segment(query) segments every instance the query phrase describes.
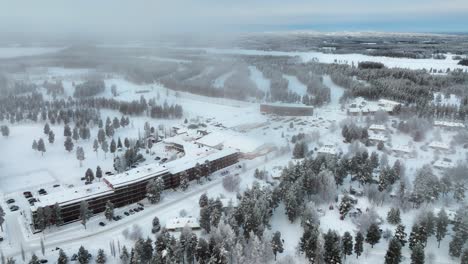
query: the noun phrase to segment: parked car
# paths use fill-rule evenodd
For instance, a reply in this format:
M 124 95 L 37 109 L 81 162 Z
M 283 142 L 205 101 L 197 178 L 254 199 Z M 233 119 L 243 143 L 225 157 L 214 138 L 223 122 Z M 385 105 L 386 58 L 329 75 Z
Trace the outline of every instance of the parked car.
M 23 192 L 24 197 L 28 199 L 29 198 L 33 197 L 32 193 L 30 191 L 27 191 Z
M 131 214 L 128 212 L 124 212 L 124 215 L 129 216 Z
M 105 226 L 106 224 L 103 222 L 99 222 L 100 227 L 101 226 Z
M 48 263 L 48 260 L 46 259 L 42 259 L 41 258 L 40 263 Z
M 114 221 L 118 221 L 122 219 L 123 218 L 119 215 L 115 216 L 112 218 Z
M 60 186 L 60 184 L 57 184 L 53 185 L 54 188 L 56 188 Z
M 1 243 L 4 239 L 4 238 L 0 236 L 0 241 Z
M 43 189 L 40 189 L 39 188 L 38 193 L 42 195 L 47 194 L 46 190 L 42 188 Z
M 10 209 L 12 212 L 15 211 L 19 210 L 19 207 L 15 205 L 14 205 L 10 207 Z
M 5 202 L 7 202 L 7 204 L 11 204 L 15 202 L 15 200 L 13 199 L 9 199 Z
M 141 207 L 145 207 L 143 206 L 145 205 L 139 202 L 136 204 Z

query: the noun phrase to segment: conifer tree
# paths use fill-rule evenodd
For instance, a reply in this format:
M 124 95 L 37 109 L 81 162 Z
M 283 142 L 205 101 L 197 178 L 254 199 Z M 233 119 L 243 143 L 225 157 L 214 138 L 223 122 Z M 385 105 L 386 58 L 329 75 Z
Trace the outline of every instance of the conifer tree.
M 37 151 L 38 149 L 38 145 L 36 140 L 33 140 L 32 147 L 33 150 Z
M 67 137 L 64 143 L 64 148 L 65 146 L 66 151 L 71 152 L 73 150 L 74 144 L 71 138 L 72 137 Z
M 42 138 L 40 138 L 38 142 L 37 149 L 37 150 L 41 152 L 41 155 L 45 154 L 43 153 L 46 152 L 46 148 L 44 142 Z
M 401 221 L 400 213 L 400 209 L 398 208 L 391 208 L 387 215 L 387 219 L 388 223 L 393 224 L 391 225 L 396 225 L 400 223 Z
M 400 224 L 396 228 L 394 237 L 401 243 L 402 247 L 404 247 L 407 241 L 406 238 L 407 234 L 405 232 L 405 226 Z
M 64 223 L 63 222 L 62 214 L 60 205 L 57 202 L 54 206 L 54 218 L 56 226 L 59 226 Z
M 53 131 L 51 130 L 48 135 L 48 140 L 50 144 L 53 144 L 55 140 L 55 135 Z
M 127 249 L 126 246 L 123 246 L 120 256 L 120 258 L 123 264 L 127 264 L 129 261 L 130 257 Z
M 115 156 L 116 148 L 116 143 L 114 139 L 111 140 L 110 148 L 110 152 Z
M 278 231 L 276 231 L 273 236 L 272 241 L 271 239 L 271 244 L 274 256 L 275 256 L 275 260 L 276 262 L 277 255 L 278 253 L 282 253 L 284 251 L 283 244 L 281 237 L 281 233 Z
M 401 250 L 402 246 L 399 240 L 400 239 L 394 238 L 391 239 L 389 245 L 385 258 L 385 264 L 398 264 L 401 262 L 402 258 Z
M 341 240 L 336 232 L 329 229 L 327 233 L 327 234 L 324 235 L 324 257 L 325 263 L 341 263 L 341 255 L 339 241 Z
M 411 264 L 424 264 L 425 260 L 424 248 L 422 244 L 421 243 L 417 243 L 413 248 L 412 250 L 411 257 Z
M 57 264 L 67 264 L 69 259 L 68 258 L 68 257 L 64 251 L 62 250 L 64 249 L 60 249 L 59 252 L 58 261 L 57 259 Z
M 107 220 L 110 221 L 113 219 L 114 215 L 114 206 L 112 202 L 108 201 L 106 203 L 105 211 L 104 213 Z
M 96 151 L 96 154 L 98 157 L 99 143 L 96 138 L 93 143 L 93 149 L 95 153 Z
M 104 157 L 106 158 L 106 154 L 107 154 L 109 150 L 109 146 L 107 142 L 107 140 L 105 140 L 101 143 L 101 147 L 104 153 Z
M 82 224 L 83 224 L 86 230 L 86 224 L 88 220 L 89 220 L 92 215 L 92 211 L 89 209 L 89 205 L 87 201 L 81 201 L 80 206 L 80 219 Z
M 366 242 L 370 244 L 372 249 L 374 245 L 378 243 L 381 237 L 381 233 L 377 224 L 374 223 L 370 225 L 367 231 L 366 240 Z
M 46 123 L 44 127 L 43 131 L 45 135 L 48 135 L 50 131 L 50 127 L 48 123 Z
M 88 168 L 85 173 L 85 178 L 87 182 L 92 182 L 94 179 L 94 175 L 93 171 L 89 168 Z
M 29 262 L 29 264 L 40 264 L 40 262 L 37 256 L 35 256 L 37 255 L 33 253 Z
M 106 256 L 103 249 L 99 249 L 98 252 L 96 259 L 96 263 L 101 264 L 106 263 Z
M 348 232 L 345 232 L 342 238 L 342 251 L 345 258 L 345 260 L 347 255 L 352 255 L 353 251 L 353 239 L 352 235 Z
M 447 228 L 449 221 L 448 217 L 444 209 L 441 209 L 438 214 L 437 216 L 436 223 L 436 238 L 438 242 L 438 248 L 440 248 L 440 244 L 441 240 L 445 237 L 447 232 Z
M 77 160 L 79 160 L 80 167 L 82 167 L 82 163 L 85 158 L 85 154 L 83 148 L 79 146 L 76 149 L 76 156 Z
M 102 170 L 99 165 L 98 167 L 97 165 L 96 171 L 96 175 L 95 175 L 98 179 L 100 182 L 100 178 L 101 179 L 103 175 L 102 174 Z
M 77 256 L 77 259 L 80 264 L 85 264 L 89 263 L 90 257 L 89 252 L 82 246 L 80 246 Z

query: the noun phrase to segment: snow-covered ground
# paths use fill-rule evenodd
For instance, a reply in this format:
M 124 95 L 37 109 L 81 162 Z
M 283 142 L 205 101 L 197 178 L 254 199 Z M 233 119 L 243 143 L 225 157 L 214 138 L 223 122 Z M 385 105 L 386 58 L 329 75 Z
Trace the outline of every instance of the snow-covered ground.
M 458 60 L 453 60 L 451 54 L 447 54 L 446 59 L 439 60 L 437 59 L 421 59 L 397 58 L 378 56 L 372 56 L 360 54 L 335 54 L 319 52 L 315 51 L 303 52 L 268 51 L 262 50 L 235 49 L 204 48 L 206 49 L 202 49 L 209 53 L 216 54 L 240 55 L 259 56 L 282 56 L 299 57 L 303 62 L 316 61 L 323 63 L 332 63 L 356 65 L 360 62 L 366 61 L 379 62 L 390 68 L 426 69 L 427 70 L 431 69 L 441 70 L 444 72 L 448 69 L 454 70 L 455 69 L 459 69 L 468 70 L 468 66 L 458 65 Z
M 258 70 L 255 66 L 249 66 L 250 76 L 250 77 L 255 83 L 258 88 L 259 89 L 264 92 L 266 93 L 270 91 L 270 80 L 264 77 L 262 72 Z
M 298 80 L 296 76 L 288 75 L 283 75 L 284 78 L 288 80 L 288 88 L 291 92 L 295 92 L 297 94 L 301 96 L 303 96 L 307 94 L 307 86 Z
M 63 47 L 32 47 L 12 46 L 3 46 L 5 47 L 0 47 L 0 59 L 5 58 L 13 58 L 17 57 L 30 56 L 39 55 L 58 52 L 59 51 L 63 49 Z

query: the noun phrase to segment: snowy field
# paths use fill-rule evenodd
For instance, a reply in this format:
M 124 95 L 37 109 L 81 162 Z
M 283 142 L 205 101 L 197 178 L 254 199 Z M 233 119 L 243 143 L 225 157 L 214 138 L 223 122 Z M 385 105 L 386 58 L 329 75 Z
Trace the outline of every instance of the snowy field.
M 379 62 L 390 68 L 404 68 L 416 70 L 423 69 L 429 70 L 430 69 L 442 70 L 444 72 L 448 69 L 452 70 L 457 69 L 468 70 L 468 66 L 457 65 L 458 61 L 452 59 L 452 54 L 447 54 L 446 59 L 441 60 L 435 59 L 421 59 L 397 58 L 378 56 L 372 56 L 360 54 L 332 54 L 313 51 L 307 52 L 294 52 L 272 51 L 241 49 L 229 49 L 205 48 L 203 50 L 209 53 L 216 54 L 238 55 L 261 56 L 282 56 L 299 57 L 303 62 L 314 61 L 325 63 L 336 63 L 341 64 L 356 65 L 360 62 L 366 61 Z
M 55 48 L 49 47 L 29 47 L 13 46 L 10 46 L 6 47 L 0 47 L 0 59 L 15 58 L 15 57 L 32 56 L 46 54 L 58 52 L 64 48 L 54 47 Z

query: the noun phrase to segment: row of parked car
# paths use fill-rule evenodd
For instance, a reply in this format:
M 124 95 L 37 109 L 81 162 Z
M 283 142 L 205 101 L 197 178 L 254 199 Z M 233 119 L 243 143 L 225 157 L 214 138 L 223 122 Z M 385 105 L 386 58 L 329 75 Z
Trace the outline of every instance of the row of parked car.
M 19 210 L 19 207 L 13 203 L 15 203 L 15 200 L 13 198 L 9 198 L 11 199 L 6 200 L 6 202 L 10 207 L 9 206 L 10 211 L 14 212 L 15 211 Z
M 135 214 L 137 212 L 143 211 L 144 209 L 144 205 L 141 203 L 137 203 L 138 206 L 135 208 L 128 210 L 130 211 L 126 211 L 123 213 L 125 216 L 129 216 Z M 120 221 L 123 217 L 120 215 L 116 215 L 111 218 L 115 221 Z M 100 227 L 101 226 L 105 226 L 106 224 L 103 222 L 99 222 Z

